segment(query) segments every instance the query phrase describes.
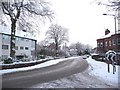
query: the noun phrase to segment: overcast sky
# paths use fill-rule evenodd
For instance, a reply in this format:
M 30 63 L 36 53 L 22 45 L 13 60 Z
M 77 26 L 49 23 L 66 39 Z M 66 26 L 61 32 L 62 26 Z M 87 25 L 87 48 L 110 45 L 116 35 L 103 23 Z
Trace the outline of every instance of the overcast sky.
M 106 13 L 112 13 L 113 15 L 113 12 L 108 12 L 105 6 L 99 6 L 94 2 L 93 1 L 95 0 L 48 0 L 46 1 L 50 1 L 52 5 L 51 4 L 53 11 L 54 9 L 55 15 L 55 20 L 52 22 L 54 23 L 62 26 L 66 28 L 68 28 L 69 36 L 69 44 L 72 43 L 78 42 L 78 41 L 84 44 L 88 44 L 94 47 L 96 47 L 97 44 L 96 39 L 101 38 L 99 37 L 104 36 L 104 32 L 107 28 L 112 32 L 114 32 L 114 18 L 111 16 L 105 16 L 101 14 Z M 45 39 L 45 33 L 48 29 L 50 25 L 50 23 L 46 23 L 45 25 L 41 24 L 39 25 L 40 27 L 40 32 L 36 38 L 38 41 L 38 42 Z M 38 22 L 40 22 L 36 20 L 38 19 L 35 20 Z
M 105 16 L 101 14 L 106 13 L 111 13 L 106 10 L 106 7 L 102 6 L 99 6 L 95 3 L 91 3 L 95 0 L 49 0 L 52 4 L 52 8 L 54 9 L 56 18 L 55 22 L 60 25 L 65 27 L 68 28 L 69 32 L 69 39 L 70 43 L 79 41 L 80 42 L 84 44 L 89 44 L 93 46 L 94 48 L 96 45 L 96 39 L 102 37 L 100 36 L 104 36 L 104 32 L 106 28 L 107 28 L 113 32 L 114 32 L 114 18 L 110 16 Z M 44 39 L 44 34 L 46 31 L 49 25 L 47 25 L 44 29 L 44 31 L 42 28 L 41 34 L 42 34 L 39 39 L 39 40 Z

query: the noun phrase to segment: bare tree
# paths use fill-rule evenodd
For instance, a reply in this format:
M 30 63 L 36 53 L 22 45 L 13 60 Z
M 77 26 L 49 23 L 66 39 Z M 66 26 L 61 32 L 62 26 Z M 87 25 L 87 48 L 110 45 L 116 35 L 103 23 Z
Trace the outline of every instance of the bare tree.
M 83 49 L 83 45 L 79 42 L 78 41 L 75 45 L 77 54 L 80 55 L 82 54 Z
M 53 23 L 49 28 L 49 29 L 46 33 L 47 38 L 50 42 L 54 42 L 55 44 L 56 55 L 57 57 L 59 47 L 60 45 L 66 42 L 68 42 L 68 30 L 65 28 L 56 24 L 54 25 Z
M 73 52 L 74 51 L 77 55 L 81 55 L 83 53 L 84 49 L 84 45 L 79 42 L 75 42 L 77 43 L 73 43 L 69 46 L 70 50 L 71 48 Z
M 97 4 L 100 5 L 104 5 L 108 7 L 108 10 L 113 10 L 117 11 L 119 9 L 120 11 L 120 0 L 108 0 L 108 2 L 104 2 L 104 0 L 96 0 Z
M 72 49 L 72 51 L 76 52 L 77 55 L 80 55 L 85 54 L 86 51 L 89 52 L 93 49 L 92 48 L 90 45 L 86 45 L 79 42 L 75 43 L 72 43 L 69 47 L 69 49 Z
M 33 23 L 31 19 L 40 18 L 46 19 L 47 17 L 49 20 L 53 20 L 52 19 L 53 12 L 49 9 L 51 8 L 49 8 L 50 4 L 49 2 L 45 2 L 44 0 L 3 0 L 1 1 L 0 2 L 0 15 L 3 16 L 3 15 L 9 17 L 9 18 L 11 22 L 11 33 L 10 48 L 10 55 L 13 59 L 15 56 L 15 39 L 16 25 L 17 21 L 19 25 L 17 25 L 21 27 L 19 28 L 23 29 L 23 26 L 25 29 L 27 25 L 28 29 L 22 31 L 26 31 L 27 30 L 31 32 L 34 32 L 34 29 L 30 28 L 31 27 Z

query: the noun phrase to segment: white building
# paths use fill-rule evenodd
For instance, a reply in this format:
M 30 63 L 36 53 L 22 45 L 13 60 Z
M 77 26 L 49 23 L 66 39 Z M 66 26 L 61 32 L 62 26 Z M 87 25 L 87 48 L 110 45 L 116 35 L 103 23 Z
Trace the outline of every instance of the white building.
M 16 54 L 15 52 L 16 57 L 21 56 L 26 56 L 32 58 L 30 57 L 35 58 L 36 56 L 36 52 L 35 54 L 36 50 L 36 42 L 38 42 L 34 39 L 24 37 L 18 36 L 16 36 L 16 42 L 15 40 L 16 44 L 16 48 L 15 46 Z M 9 57 L 10 55 L 10 34 L 6 33 L 8 34 L 2 33 L 0 31 L 0 57 L 5 58 Z

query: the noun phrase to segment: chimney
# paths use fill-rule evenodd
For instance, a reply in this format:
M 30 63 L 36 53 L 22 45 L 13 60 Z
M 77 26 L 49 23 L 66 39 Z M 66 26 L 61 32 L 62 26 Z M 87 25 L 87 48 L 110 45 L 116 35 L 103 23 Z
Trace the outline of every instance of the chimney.
M 110 32 L 110 30 L 106 29 L 105 31 L 105 35 L 109 34 Z

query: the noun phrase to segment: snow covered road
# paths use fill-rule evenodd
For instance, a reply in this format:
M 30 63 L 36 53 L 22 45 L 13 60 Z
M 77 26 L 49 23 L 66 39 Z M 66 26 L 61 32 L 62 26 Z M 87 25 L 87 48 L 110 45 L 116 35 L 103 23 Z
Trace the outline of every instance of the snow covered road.
M 120 67 L 120 66 L 116 66 L 117 68 L 117 70 L 115 74 L 112 73 L 112 66 L 110 65 L 111 72 L 109 74 L 107 71 L 107 64 L 103 62 L 100 62 L 96 61 L 90 57 L 88 59 L 84 60 L 82 59 L 82 61 L 87 61 L 89 63 L 89 67 L 83 72 L 78 72 L 80 69 L 79 65 L 81 65 L 77 62 L 81 61 L 81 59 L 77 59 L 77 58 L 81 58 L 82 57 L 71 57 L 73 58 L 65 59 L 60 59 L 56 61 L 56 60 L 49 61 L 45 63 L 38 66 L 38 65 L 33 67 L 29 67 L 25 69 L 20 70 L 19 68 L 18 71 L 27 71 L 28 73 L 26 74 L 31 74 L 27 70 L 31 70 L 39 68 L 48 67 L 53 67 L 57 65 L 58 65 L 58 70 L 55 68 L 50 68 L 55 72 L 59 70 L 62 70 L 60 67 L 64 67 L 65 68 L 65 69 L 62 69 L 65 70 L 67 67 L 68 68 L 70 68 L 69 71 L 70 70 L 68 73 L 72 73 L 70 72 L 75 70 L 73 68 L 72 70 L 70 67 L 74 67 L 77 68 L 78 71 L 77 72 L 75 71 L 77 73 L 73 73 L 73 75 L 69 74 L 68 76 L 68 74 L 64 77 L 58 78 L 57 76 L 57 80 L 48 80 L 48 81 L 44 83 L 40 83 L 38 79 L 38 82 L 33 85 L 30 86 L 30 88 L 118 88 L 118 82 L 119 84 L 118 75 L 119 75 L 118 70 Z M 17 70 L 14 71 L 14 70 L 10 72 L 9 69 L 8 71 L 4 71 L 3 75 L 5 73 L 7 73 L 16 72 Z M 71 62 L 73 63 L 70 65 L 67 64 L 71 60 L 71 59 L 75 59 Z M 62 63 L 62 61 L 65 61 L 68 60 L 66 63 Z M 58 72 L 55 74 L 57 75 L 60 73 Z M 49 72 L 52 72 L 51 69 Z M 62 64 L 63 66 L 59 65 Z M 49 74 L 47 71 L 46 73 Z M 83 66 L 85 65 L 81 66 L 84 68 Z M 51 77 L 53 77 L 52 74 Z M 21 77 L 20 75 L 19 79 Z M 65 73 L 66 71 L 63 72 Z M 8 76 L 10 75 L 9 73 Z M 46 77 L 48 76 L 43 76 Z M 53 66 L 50 66 L 51 65 Z
M 4 73 L 2 79 L 3 81 L 2 86 L 3 84 L 3 88 L 25 88 L 33 86 L 40 83 L 51 81 L 66 77 L 70 76 L 70 75 L 84 71 L 88 66 L 88 63 L 80 57 L 76 57 L 78 58 L 70 59 L 69 59 L 65 61 L 60 62 L 51 66 L 46 66 L 48 67 L 40 68 L 26 71 L 18 72 L 17 72 L 5 74 Z
M 52 81 L 45 83 L 35 85 L 30 88 L 118 88 L 118 74 L 119 76 L 118 69 L 120 68 L 119 66 L 115 66 L 117 67 L 117 72 L 114 74 L 112 74 L 112 67 L 110 64 L 111 71 L 109 74 L 107 71 L 107 64 L 103 62 L 99 62 L 92 59 L 91 58 L 90 56 L 88 59 L 86 59 L 89 64 L 89 65 L 88 69 L 83 72 L 72 75 L 64 78 Z

